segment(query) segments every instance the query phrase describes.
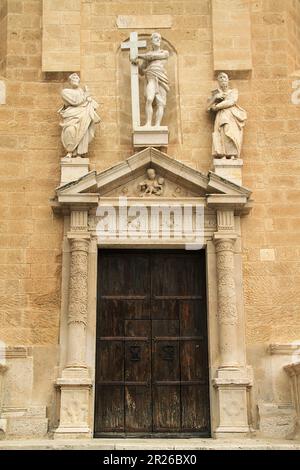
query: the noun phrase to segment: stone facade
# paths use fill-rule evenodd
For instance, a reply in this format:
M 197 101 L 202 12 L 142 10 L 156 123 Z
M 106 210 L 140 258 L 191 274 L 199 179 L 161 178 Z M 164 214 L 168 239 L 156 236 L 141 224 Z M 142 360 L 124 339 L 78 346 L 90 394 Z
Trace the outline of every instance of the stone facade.
M 208 274 L 213 288 L 210 300 L 211 312 L 219 312 L 211 324 L 211 336 L 216 343 L 211 357 L 213 374 L 211 392 L 214 415 L 213 429 L 216 435 L 228 434 L 232 423 L 243 432 L 274 437 L 274 424 L 281 432 L 276 437 L 293 437 L 299 420 L 299 402 L 284 366 L 299 363 L 299 356 L 292 357 L 290 346 L 300 341 L 299 293 L 300 267 L 297 258 L 300 251 L 300 193 L 299 188 L 300 104 L 292 102 L 293 84 L 300 76 L 300 4 L 297 0 L 229 1 L 230 7 L 224 12 L 221 1 L 199 0 L 147 0 L 122 2 L 115 0 L 0 0 L 0 212 L 1 222 L 0 239 L 1 261 L 0 290 L 0 348 L 5 349 L 5 365 L 0 364 L 0 437 L 44 436 L 47 432 L 65 436 L 74 428 L 90 436 L 92 401 L 92 367 L 94 355 L 94 303 L 96 244 L 90 237 L 92 221 L 83 214 L 58 214 L 51 205 L 57 187 L 83 176 L 89 170 L 95 170 L 104 184 L 111 185 L 109 169 L 135 154 L 131 138 L 130 76 L 127 58 L 119 45 L 128 40 L 134 24 L 140 38 L 149 40 L 152 31 L 160 31 L 163 45 L 170 53 L 168 72 L 172 84 L 164 119 L 169 128 L 168 156 L 205 176 L 211 169 L 221 178 L 210 184 L 222 186 L 222 178 L 251 189 L 254 202 L 252 210 L 245 218 L 230 207 L 226 209 L 211 199 L 211 209 L 216 215 L 207 248 L 210 263 Z M 86 159 L 71 168 L 66 160 L 61 173 L 61 159 L 65 153 L 60 141 L 57 111 L 61 105 L 60 94 L 71 72 L 77 72 L 100 105 L 101 124 Z M 231 170 L 223 160 L 213 165 L 211 154 L 212 119 L 206 111 L 207 94 L 215 85 L 216 73 L 222 69 L 228 73 L 239 93 L 239 103 L 249 113 L 241 158 Z M 72 354 L 71 339 L 88 344 L 83 359 Z M 237 397 L 240 409 L 222 407 L 228 393 Z M 79 284 L 83 290 L 87 282 L 86 297 L 77 298 L 70 286 Z M 86 187 L 90 188 L 89 202 L 94 208 L 92 173 Z M 234 374 L 218 369 L 219 365 L 238 367 Z M 73 402 L 73 408 L 64 409 L 65 399 Z M 217 338 L 221 333 L 220 358 Z M 271 345 L 280 345 L 275 355 Z

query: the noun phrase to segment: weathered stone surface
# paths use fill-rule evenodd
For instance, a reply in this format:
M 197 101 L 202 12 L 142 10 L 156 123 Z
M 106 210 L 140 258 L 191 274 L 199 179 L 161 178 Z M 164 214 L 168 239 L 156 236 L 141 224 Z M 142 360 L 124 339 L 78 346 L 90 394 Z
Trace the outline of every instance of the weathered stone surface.
M 6 103 L 6 86 L 4 81 L 2 80 L 0 80 L 0 105 L 5 105 Z
M 80 77 L 75 72 L 68 77 L 69 88 L 64 88 L 61 93 L 63 104 L 58 111 L 62 119 L 61 125 L 62 129 L 61 141 L 67 153 L 65 158 L 82 157 L 88 153 L 88 147 L 90 142 L 94 139 L 95 129 L 95 124 L 99 123 L 100 119 L 96 111 L 99 105 L 92 97 L 86 86 L 80 87 Z
M 107 439 L 103 438 L 101 439 L 66 439 L 62 441 L 44 439 L 32 440 L 28 441 L 22 440 L 8 440 L 0 442 L 0 449 L 7 450 L 99 450 L 125 450 L 129 451 L 138 450 L 185 450 L 296 450 L 300 451 L 300 444 L 294 441 L 290 441 L 281 439 L 259 439 L 255 438 L 249 439 L 224 439 L 220 440 L 195 438 L 185 439 L 132 439 Z
M 214 61 L 214 70 L 219 71 L 224 70 L 238 72 L 249 72 L 252 68 L 251 33 L 251 24 L 250 7 L 248 1 L 243 1 L 231 0 L 225 4 L 222 0 L 212 0 L 212 7 L 213 33 Z
M 6 431 L 7 437 L 13 438 L 17 438 L 28 437 L 36 436 L 36 438 L 42 438 L 47 435 L 48 427 L 48 419 L 44 418 L 29 417 L 27 414 L 23 416 L 18 416 L 12 417 L 7 419 L 7 429 Z
M 259 403 L 260 431 L 262 435 L 268 438 L 274 438 L 278 439 L 283 438 L 292 438 L 294 435 L 296 427 L 296 422 L 297 418 L 295 408 L 291 405 L 280 405 L 272 403 Z
M 67 0 L 63 0 L 60 2 L 54 2 L 50 0 L 43 0 L 43 26 L 42 49 L 42 70 L 46 72 L 80 71 L 80 33 L 81 17 L 80 12 L 81 4 L 81 0 L 75 0 L 71 2 Z
M 249 112 L 243 147 L 243 185 L 252 189 L 255 203 L 251 216 L 241 219 L 242 243 L 238 240 L 237 247 L 243 259 L 243 288 L 235 278 L 238 288 L 243 289 L 248 360 L 253 367 L 254 377 L 251 413 L 254 428 L 259 430 L 258 401 L 278 404 L 278 397 L 286 401 L 291 398 L 288 378 L 282 370 L 284 364 L 291 363 L 291 357 L 273 363 L 268 349 L 270 344 L 299 341 L 300 322 L 299 309 L 300 298 L 299 233 L 299 157 L 300 134 L 299 105 L 291 102 L 292 84 L 300 68 L 299 57 L 300 43 L 299 32 L 300 4 L 292 1 L 250 2 L 252 74 L 243 75 L 240 66 L 249 68 L 248 18 L 244 29 L 246 2 L 240 2 L 241 14 L 232 7 L 221 19 L 221 26 L 215 30 L 209 1 L 180 1 L 100 2 L 93 0 L 81 3 L 80 28 L 77 13 L 73 16 L 71 6 L 78 10 L 77 1 L 49 1 L 61 14 L 62 24 L 49 24 L 45 31 L 41 28 L 43 13 L 41 1 L 19 0 L 11 3 L 11 10 L 0 10 L 0 80 L 6 80 L 6 104 L 0 106 L 0 193 L 0 252 L 1 266 L 0 287 L 0 339 L 10 345 L 33 347 L 33 372 L 27 369 L 28 359 L 18 357 L 12 369 L 16 391 L 4 393 L 22 407 L 28 400 L 31 380 L 38 405 L 53 406 L 50 381 L 37 358 L 47 354 L 55 378 L 60 374 L 55 370 L 60 321 L 61 277 L 68 279 L 67 263 L 62 274 L 61 242 L 63 235 L 63 222 L 51 210 L 49 201 L 60 182 L 60 158 L 62 149 L 57 121 L 57 110 L 60 105 L 59 95 L 68 74 L 55 73 L 61 70 L 68 72 L 80 71 L 100 105 L 104 128 L 90 145 L 90 168 L 99 171 L 125 160 L 132 152 L 129 76 L 124 74 L 119 50 L 120 42 L 128 40 L 129 30 L 116 28 L 117 15 L 147 17 L 147 24 L 152 15 L 171 15 L 172 26 L 161 30 L 165 47 L 170 51 L 168 70 L 172 87 L 166 112 L 170 130 L 168 151 L 175 159 L 188 164 L 204 173 L 211 169 L 211 141 L 212 123 L 205 111 L 207 92 L 214 87 L 213 75 L 215 59 L 222 63 L 222 68 L 235 67 L 231 76 L 233 84 L 239 91 L 239 103 Z M 59 48 L 54 56 L 49 55 L 49 72 L 43 71 L 41 66 L 46 47 Z M 92 327 L 88 325 L 89 357 L 94 357 Z M 223 25 L 229 19 L 239 24 L 235 30 L 239 43 L 233 36 L 234 27 Z M 50 347 L 48 353 L 40 353 L 39 347 L 46 344 Z M 94 298 L 90 295 L 88 316 L 93 309 Z M 213 326 L 217 317 L 214 309 L 209 321 Z M 16 396 L 21 393 L 24 378 L 24 402 Z M 155 17 L 146 34 L 156 29 Z M 49 43 L 42 43 L 45 33 L 49 34 Z M 213 215 L 211 231 L 215 230 L 216 221 Z M 215 267 L 210 267 L 210 275 L 215 276 Z M 35 363 L 42 374 L 36 374 Z M 44 396 L 47 403 L 41 403 Z
M 173 19 L 171 15 L 138 15 L 140 16 L 132 15 L 119 15 L 117 18 L 116 23 L 119 29 L 152 29 L 171 28 L 173 23 Z

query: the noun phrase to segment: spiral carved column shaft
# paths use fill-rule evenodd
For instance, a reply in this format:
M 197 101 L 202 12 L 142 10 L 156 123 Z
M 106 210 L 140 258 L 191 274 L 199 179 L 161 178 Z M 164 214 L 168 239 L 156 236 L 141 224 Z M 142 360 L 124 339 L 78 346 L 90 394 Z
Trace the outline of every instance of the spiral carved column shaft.
M 221 238 L 215 240 L 216 249 L 217 265 L 218 297 L 218 312 L 219 334 L 220 356 L 220 367 L 238 366 L 239 362 L 237 340 L 238 313 L 237 309 L 236 292 L 234 276 L 234 253 L 233 253 L 235 238 Z
M 68 348 L 67 367 L 85 366 L 85 350 L 87 315 L 88 276 L 88 261 L 89 239 L 71 238 L 70 243 L 71 252 L 70 271 L 69 298 L 68 325 Z

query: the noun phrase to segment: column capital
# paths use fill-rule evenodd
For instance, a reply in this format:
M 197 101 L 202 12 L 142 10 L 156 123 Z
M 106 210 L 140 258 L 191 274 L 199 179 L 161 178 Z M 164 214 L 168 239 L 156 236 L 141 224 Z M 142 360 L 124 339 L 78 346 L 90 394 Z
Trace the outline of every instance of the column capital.
M 217 252 L 225 250 L 228 250 L 233 251 L 235 242 L 238 236 L 234 233 L 223 233 L 215 232 L 213 235 L 213 241 L 215 245 L 216 249 Z
M 81 234 L 81 236 L 75 236 L 75 234 L 68 234 L 67 238 L 68 238 L 70 245 L 70 249 L 71 253 L 77 251 L 81 251 L 87 253 L 88 253 L 89 249 L 90 241 L 90 235 L 88 234 Z

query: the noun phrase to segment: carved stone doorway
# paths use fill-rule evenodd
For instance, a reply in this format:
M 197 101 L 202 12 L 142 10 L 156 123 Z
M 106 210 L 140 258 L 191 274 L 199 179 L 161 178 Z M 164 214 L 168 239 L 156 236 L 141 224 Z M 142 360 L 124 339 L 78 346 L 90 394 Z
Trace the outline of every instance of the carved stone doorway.
M 248 414 L 249 392 L 253 382 L 246 361 L 245 322 L 243 304 L 242 281 L 242 246 L 241 219 L 251 211 L 251 191 L 212 172 L 205 175 L 153 148 L 147 148 L 124 161 L 100 173 L 90 172 L 77 180 L 58 187 L 52 210 L 64 217 L 65 226 L 63 252 L 62 309 L 60 335 L 60 361 L 56 387 L 58 391 L 59 409 L 58 417 L 59 425 L 55 432 L 55 438 L 91 437 L 94 433 L 94 420 L 95 376 L 95 366 L 97 278 L 105 282 L 105 276 L 97 276 L 97 259 L 98 249 L 181 249 L 185 247 L 199 247 L 198 232 L 195 240 L 177 233 L 170 218 L 170 227 L 174 227 L 173 236 L 167 239 L 152 240 L 148 233 L 142 232 L 138 242 L 123 238 L 122 228 L 119 239 L 110 231 L 108 237 L 99 241 L 97 228 L 102 211 L 109 206 L 117 218 L 124 210 L 124 198 L 127 206 L 139 204 L 143 200 L 148 215 L 152 209 L 162 204 L 172 208 L 186 205 L 194 207 L 201 205 L 204 209 L 201 246 L 206 250 L 206 276 L 210 385 L 211 434 L 215 437 L 244 436 L 250 433 Z M 154 169 L 157 175 L 164 179 L 164 195 L 153 194 L 141 199 L 140 183 L 146 180 L 148 168 Z M 140 330 L 133 335 L 152 338 L 146 331 Z M 125 232 L 129 230 L 133 220 L 128 218 L 125 227 Z M 195 227 L 195 210 L 190 219 Z M 130 336 L 124 332 L 121 336 Z

